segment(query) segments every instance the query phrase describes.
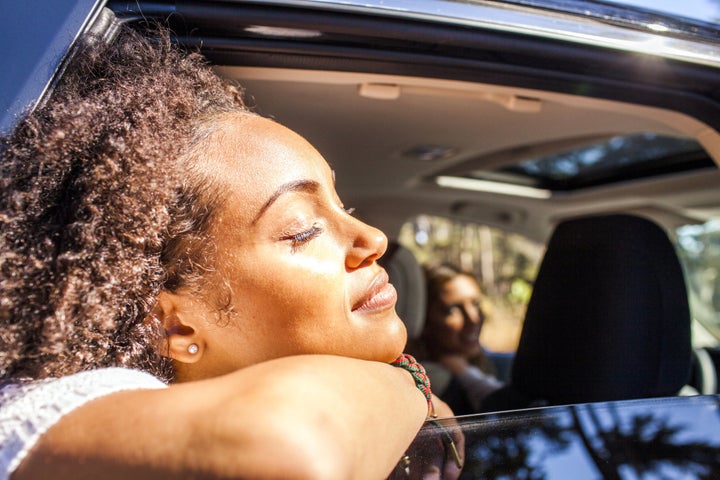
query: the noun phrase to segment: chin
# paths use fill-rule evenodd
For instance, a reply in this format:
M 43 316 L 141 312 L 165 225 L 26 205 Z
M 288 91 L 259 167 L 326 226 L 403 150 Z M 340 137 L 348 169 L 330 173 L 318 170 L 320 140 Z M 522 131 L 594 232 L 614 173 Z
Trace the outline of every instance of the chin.
M 390 363 L 397 359 L 403 352 L 403 348 L 394 349 L 384 348 L 381 350 L 372 349 L 371 351 L 367 350 L 362 350 L 353 354 L 340 355 L 362 360 L 379 362 L 384 363 Z
M 400 356 L 404 351 L 406 346 L 407 340 L 407 332 L 405 326 L 401 322 L 401 328 L 399 332 L 395 336 L 396 338 L 388 350 L 386 358 L 381 361 L 388 363 L 392 362 Z
M 482 349 L 479 347 L 475 348 L 467 349 L 462 353 L 466 358 L 471 359 L 478 357 L 482 354 Z
M 365 318 L 363 323 L 354 333 L 351 343 L 344 343 L 344 351 L 335 353 L 365 360 L 390 363 L 403 353 L 407 340 L 407 331 L 404 324 L 393 311 L 393 315 L 382 318 L 376 318 L 369 323 Z
M 377 347 L 366 351 L 373 357 L 368 359 L 385 363 L 390 363 L 397 359 L 404 351 L 407 340 L 407 332 L 403 323 L 398 318 L 397 326 L 384 333 L 381 338 L 376 338 L 368 342 L 368 346 Z

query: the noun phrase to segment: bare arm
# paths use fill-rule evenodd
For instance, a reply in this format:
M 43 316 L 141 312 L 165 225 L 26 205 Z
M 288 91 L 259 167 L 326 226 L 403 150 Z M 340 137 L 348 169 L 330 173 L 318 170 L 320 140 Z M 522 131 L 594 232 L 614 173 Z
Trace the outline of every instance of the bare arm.
M 427 404 L 408 373 L 381 363 L 318 355 L 279 359 L 253 366 L 223 377 L 173 386 L 167 389 L 118 392 L 90 402 L 67 415 L 46 433 L 11 478 L 15 480 L 46 478 L 156 479 L 161 478 L 381 478 L 387 475 L 415 436 L 427 413 Z

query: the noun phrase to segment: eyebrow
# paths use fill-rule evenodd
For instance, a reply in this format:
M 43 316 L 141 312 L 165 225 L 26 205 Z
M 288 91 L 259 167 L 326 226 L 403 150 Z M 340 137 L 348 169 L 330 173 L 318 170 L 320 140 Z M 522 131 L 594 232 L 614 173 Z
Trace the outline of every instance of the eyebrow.
M 319 182 L 312 180 L 296 180 L 282 185 L 273 193 L 260 209 L 252 221 L 252 224 L 255 224 L 267 210 L 278 198 L 287 193 L 294 192 L 301 192 L 314 193 L 319 190 L 320 186 Z

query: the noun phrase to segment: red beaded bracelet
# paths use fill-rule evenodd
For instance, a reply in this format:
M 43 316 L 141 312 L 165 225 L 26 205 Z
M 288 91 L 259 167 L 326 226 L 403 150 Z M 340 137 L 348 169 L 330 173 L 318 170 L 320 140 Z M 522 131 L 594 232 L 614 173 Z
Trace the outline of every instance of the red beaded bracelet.
M 410 373 L 415 381 L 416 386 L 423 394 L 427 400 L 428 406 L 428 417 L 433 418 L 438 417 L 436 416 L 432 402 L 432 393 L 430 380 L 423 366 L 411 355 L 403 353 L 395 360 L 390 365 L 404 369 Z
M 459 469 L 463 468 L 463 460 L 459 453 L 452 437 L 440 421 L 436 420 L 437 416 L 434 410 L 430 380 L 423 366 L 411 355 L 402 353 L 396 360 L 391 363 L 391 365 L 404 369 L 410 373 L 415 381 L 417 387 L 427 399 L 428 407 L 428 422 L 441 432 L 443 445 L 445 446 L 446 452 L 449 450 L 456 465 Z M 406 454 L 399 465 L 407 475 L 409 475 L 410 457 Z

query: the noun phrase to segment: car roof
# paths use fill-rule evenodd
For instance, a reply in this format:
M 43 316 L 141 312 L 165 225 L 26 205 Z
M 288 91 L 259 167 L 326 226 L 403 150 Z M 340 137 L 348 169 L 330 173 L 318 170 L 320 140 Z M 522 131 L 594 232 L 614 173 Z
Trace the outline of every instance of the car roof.
M 720 20 L 720 3 L 704 0 L 690 0 L 686 2 L 679 2 L 672 0 L 606 0 L 605 3 L 615 4 L 620 6 L 660 13 L 678 18 L 684 18 L 691 19 L 696 22 L 709 23 L 717 24 Z

